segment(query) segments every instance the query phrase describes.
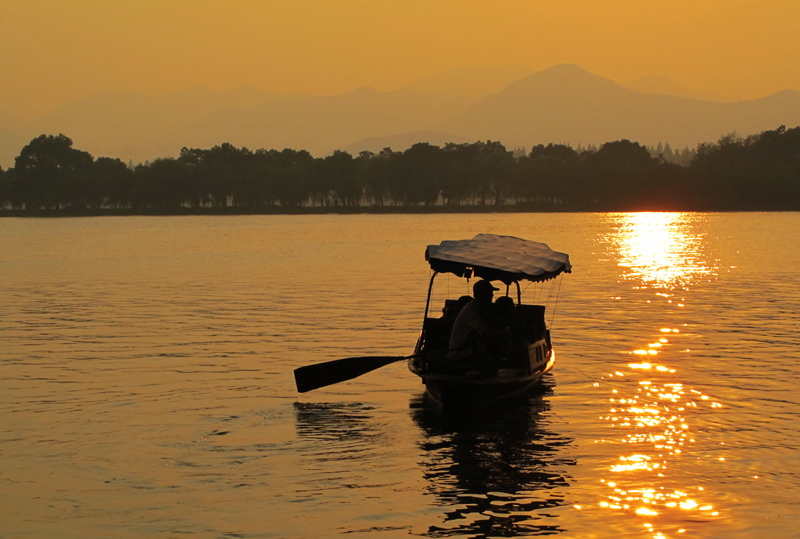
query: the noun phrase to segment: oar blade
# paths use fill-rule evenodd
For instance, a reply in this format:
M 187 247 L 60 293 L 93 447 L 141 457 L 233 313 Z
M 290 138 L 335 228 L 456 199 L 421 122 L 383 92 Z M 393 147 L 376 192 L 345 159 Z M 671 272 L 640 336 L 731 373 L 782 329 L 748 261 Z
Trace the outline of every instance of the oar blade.
M 368 356 L 366 357 L 358 357 L 346 358 L 297 368 L 294 372 L 296 384 L 298 392 L 302 393 L 323 387 L 352 379 L 389 364 L 407 358 L 402 356 Z

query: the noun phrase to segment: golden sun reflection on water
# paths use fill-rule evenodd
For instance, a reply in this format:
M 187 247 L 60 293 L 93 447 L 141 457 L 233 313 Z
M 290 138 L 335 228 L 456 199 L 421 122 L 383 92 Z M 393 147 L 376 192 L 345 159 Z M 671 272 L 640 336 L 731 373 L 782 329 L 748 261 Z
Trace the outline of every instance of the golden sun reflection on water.
M 693 221 L 699 217 L 692 214 L 678 213 L 645 213 L 614 214 L 612 218 L 618 223 L 618 232 L 609 238 L 618 251 L 619 265 L 628 269 L 627 279 L 640 279 L 644 285 L 666 285 L 685 284 L 698 277 L 710 274 L 712 270 L 699 258 L 701 235 L 693 231 Z
M 713 495 L 705 490 L 703 486 L 690 481 L 681 469 L 687 460 L 704 458 L 704 453 L 690 449 L 697 443 L 692 427 L 692 419 L 701 409 L 705 413 L 722 406 L 717 400 L 676 380 L 676 369 L 656 363 L 661 348 L 670 345 L 667 336 L 679 333 L 679 329 L 665 328 L 660 331 L 661 336 L 644 347 L 629 352 L 632 357 L 627 369 L 610 373 L 593 385 L 610 390 L 608 413 L 599 417 L 621 435 L 617 439 L 595 441 L 596 443 L 623 444 L 618 460 L 609 466 L 601 481 L 601 499 L 596 503 L 599 508 L 638 519 L 645 533 L 659 539 L 686 534 L 691 524 L 721 518 L 714 504 Z

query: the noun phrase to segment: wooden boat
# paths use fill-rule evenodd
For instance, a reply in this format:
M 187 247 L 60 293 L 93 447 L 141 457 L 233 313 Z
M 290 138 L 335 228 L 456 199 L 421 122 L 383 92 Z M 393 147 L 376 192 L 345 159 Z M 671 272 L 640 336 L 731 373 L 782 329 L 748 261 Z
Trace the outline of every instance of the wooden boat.
M 555 364 L 555 353 L 545 321 L 545 305 L 523 304 L 520 281 L 542 282 L 552 280 L 562 274 L 572 272 L 568 255 L 554 251 L 544 244 L 509 236 L 480 234 L 471 240 L 445 241 L 438 245 L 428 246 L 425 256 L 433 272 L 430 281 L 422 330 L 413 355 L 408 357 L 408 366 L 411 372 L 419 376 L 431 398 L 444 405 L 468 407 L 484 404 L 524 393 L 540 380 Z M 490 281 L 499 281 L 506 285 L 505 296 L 510 297 L 511 286 L 515 285 L 517 300 L 510 313 L 509 326 L 512 330 L 510 342 L 506 341 L 502 355 L 498 354 L 494 368 L 487 371 L 450 358 L 450 336 L 455 319 L 469 298 L 446 299 L 441 318 L 430 316 L 432 291 L 435 279 L 440 273 L 450 273 L 465 279 L 478 278 Z
M 470 406 L 483 404 L 524 393 L 554 366 L 555 355 L 544 316 L 546 306 L 522 303 L 520 281 L 542 282 L 551 281 L 563 273 L 572 272 L 568 255 L 551 250 L 547 245 L 510 236 L 480 234 L 470 240 L 448 241 L 426 247 L 426 257 L 433 271 L 430 281 L 422 331 L 413 355 L 407 356 L 373 356 L 344 358 L 300 367 L 293 371 L 298 392 L 302 393 L 352 379 L 392 363 L 408 359 L 408 368 L 421 378 L 432 398 L 441 404 Z M 506 285 L 506 297 L 510 299 L 511 284 L 516 286 L 517 303 L 511 307 L 513 313 L 506 313 L 511 335 L 497 359 L 488 370 L 448 358 L 449 344 L 453 324 L 464 302 L 454 299 L 446 299 L 442 317 L 429 317 L 434 280 L 440 273 L 450 273 L 468 280 L 474 277 L 489 281 L 500 281 Z

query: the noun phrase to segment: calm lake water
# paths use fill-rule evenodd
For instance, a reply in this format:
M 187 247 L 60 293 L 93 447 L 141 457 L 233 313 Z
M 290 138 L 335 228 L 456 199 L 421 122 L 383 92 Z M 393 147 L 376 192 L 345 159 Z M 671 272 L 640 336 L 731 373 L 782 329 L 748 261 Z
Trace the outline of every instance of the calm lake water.
M 0 538 L 208 537 L 287 538 L 501 537 L 551 535 L 570 537 L 800 537 L 800 434 L 798 430 L 800 370 L 800 214 L 555 214 L 155 217 L 0 220 Z M 470 237 L 484 231 L 538 240 L 569 254 L 575 270 L 558 281 L 552 297 L 531 284 L 522 298 L 546 300 L 558 362 L 541 389 L 514 407 L 449 415 L 425 402 L 420 383 L 401 361 L 348 382 L 298 396 L 291 371 L 299 366 L 347 356 L 410 354 L 419 331 L 430 273 L 423 256 L 426 244 Z M 466 292 L 459 278 L 440 276 L 433 309 L 447 296 Z

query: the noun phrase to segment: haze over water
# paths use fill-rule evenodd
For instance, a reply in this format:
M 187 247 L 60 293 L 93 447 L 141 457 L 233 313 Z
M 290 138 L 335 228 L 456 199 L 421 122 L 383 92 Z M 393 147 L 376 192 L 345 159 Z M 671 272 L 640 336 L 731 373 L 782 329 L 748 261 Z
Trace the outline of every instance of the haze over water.
M 566 537 L 798 537 L 797 415 L 799 286 L 798 213 L 739 214 L 562 214 L 155 217 L 1 220 L 0 248 L 0 537 L 149 537 L 179 533 L 195 537 L 482 537 L 560 534 Z M 298 366 L 341 357 L 411 354 L 421 321 L 430 273 L 423 257 L 426 244 L 471 237 L 480 232 L 514 235 L 543 242 L 570 255 L 574 270 L 557 284 L 547 310 L 558 360 L 543 389 L 516 406 L 467 415 L 445 414 L 422 399 L 422 386 L 401 361 L 347 383 L 298 396 L 291 373 Z M 440 276 L 432 309 L 467 290 L 459 279 Z M 549 297 L 533 284 L 523 292 L 523 300 Z

